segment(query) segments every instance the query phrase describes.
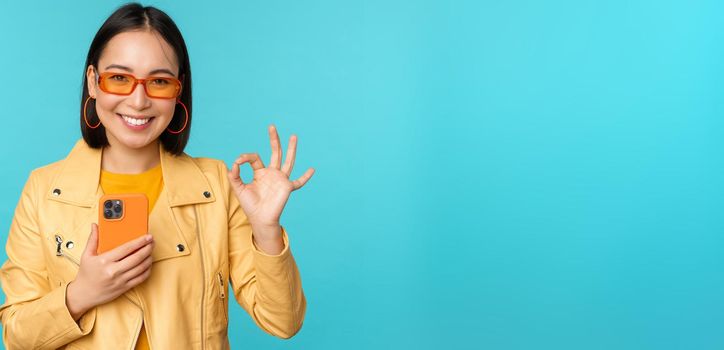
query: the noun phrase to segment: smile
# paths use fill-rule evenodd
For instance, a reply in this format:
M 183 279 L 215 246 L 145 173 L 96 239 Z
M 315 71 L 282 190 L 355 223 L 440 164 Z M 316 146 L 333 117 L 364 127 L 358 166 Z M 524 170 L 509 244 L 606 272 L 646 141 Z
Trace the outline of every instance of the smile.
M 132 117 L 127 115 L 117 114 L 119 113 L 115 114 L 120 117 L 125 121 L 126 125 L 133 128 L 134 129 L 139 129 L 146 126 L 154 117 L 138 116 L 134 116 Z

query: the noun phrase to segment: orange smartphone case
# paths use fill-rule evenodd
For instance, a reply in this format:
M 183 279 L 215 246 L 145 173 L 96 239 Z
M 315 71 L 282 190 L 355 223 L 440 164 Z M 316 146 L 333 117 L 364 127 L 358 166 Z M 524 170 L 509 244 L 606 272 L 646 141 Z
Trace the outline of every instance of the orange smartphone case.
M 103 253 L 134 239 L 144 235 L 148 232 L 148 200 L 146 194 L 108 194 L 101 197 L 98 205 L 99 209 L 99 231 L 98 254 Z M 109 210 L 114 211 L 115 207 L 120 201 L 121 209 L 120 213 L 116 211 L 109 216 L 104 214 L 104 210 Z M 106 201 L 111 201 L 111 209 L 105 206 Z

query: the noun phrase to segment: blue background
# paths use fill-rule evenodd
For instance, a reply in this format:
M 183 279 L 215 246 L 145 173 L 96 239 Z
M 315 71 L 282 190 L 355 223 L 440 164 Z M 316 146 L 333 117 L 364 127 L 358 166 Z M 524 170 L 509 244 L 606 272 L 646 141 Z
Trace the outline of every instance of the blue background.
M 292 132 L 300 137 L 294 178 L 312 165 L 318 171 L 305 188 L 292 194 L 283 216 L 302 275 L 309 306 L 302 331 L 288 342 L 264 334 L 236 303 L 231 306 L 230 334 L 233 348 L 284 349 L 724 349 L 724 224 L 722 88 L 724 28 L 721 1 L 342 1 L 297 1 L 149 2 L 170 14 L 181 28 L 189 46 L 194 82 L 194 126 L 187 153 L 232 161 L 239 153 L 257 151 L 267 160 L 270 152 L 265 126 L 275 122 L 285 143 Z M 84 59 L 95 32 L 120 2 L 79 1 L 39 3 L 16 1 L 0 5 L 1 123 L 0 236 L 4 242 L 22 186 L 32 169 L 64 157 L 79 137 L 78 115 Z

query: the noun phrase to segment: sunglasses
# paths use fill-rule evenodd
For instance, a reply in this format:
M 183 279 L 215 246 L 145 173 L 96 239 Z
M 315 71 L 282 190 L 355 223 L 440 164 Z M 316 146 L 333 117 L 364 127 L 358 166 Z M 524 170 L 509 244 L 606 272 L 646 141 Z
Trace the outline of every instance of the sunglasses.
M 181 82 L 177 79 L 169 77 L 148 77 L 145 79 L 139 79 L 130 74 L 110 72 L 105 72 L 99 74 L 98 82 L 100 89 L 105 92 L 118 95 L 130 95 L 134 90 L 138 84 L 142 84 L 147 96 L 152 98 L 171 99 L 177 98 L 181 93 L 182 86 Z

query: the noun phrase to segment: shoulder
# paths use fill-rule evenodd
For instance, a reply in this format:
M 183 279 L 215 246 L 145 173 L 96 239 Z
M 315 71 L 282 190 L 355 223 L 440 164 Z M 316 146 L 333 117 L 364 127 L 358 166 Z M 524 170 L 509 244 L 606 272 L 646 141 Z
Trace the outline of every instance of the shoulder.
M 183 156 L 187 157 L 205 174 L 213 175 L 214 174 L 220 175 L 224 175 L 227 170 L 226 164 L 222 160 L 208 157 L 192 157 L 185 154 Z
M 32 170 L 31 171 L 26 181 L 25 190 L 33 190 L 36 192 L 41 192 L 57 177 L 64 165 L 64 159 L 63 159 L 41 166 Z
M 228 169 L 224 161 L 218 159 L 206 157 L 191 157 L 185 154 L 186 158 L 192 161 L 201 172 L 211 189 L 212 193 L 216 193 L 215 197 L 224 199 L 218 203 L 224 203 L 228 208 L 228 195 L 230 192 L 230 185 L 228 177 Z
M 59 171 L 63 166 L 63 160 L 59 160 L 31 170 L 27 178 L 26 178 L 20 195 L 22 199 L 30 200 L 34 203 L 37 203 L 41 199 L 41 194 L 49 191 L 49 185 L 58 175 Z
M 89 164 L 100 163 L 101 150 L 92 148 L 86 144 L 82 138 L 77 140 L 65 157 L 61 159 L 36 168 L 30 172 L 30 179 L 46 182 L 50 182 L 60 175 L 67 167 L 69 175 L 77 175 L 85 171 L 81 168 L 86 168 Z
M 226 186 L 228 182 L 228 169 L 226 164 L 223 160 L 207 157 L 192 157 L 185 154 L 183 155 L 191 160 L 210 182 L 218 184 L 222 187 Z
M 65 159 L 63 159 L 41 166 L 32 170 L 29 177 L 36 179 L 50 179 L 57 175 L 60 170 L 63 167 Z
M 196 165 L 203 171 L 212 170 L 217 170 L 220 168 L 226 168 L 225 164 L 222 160 L 208 157 L 193 157 L 186 155 L 187 157 L 191 158 Z

